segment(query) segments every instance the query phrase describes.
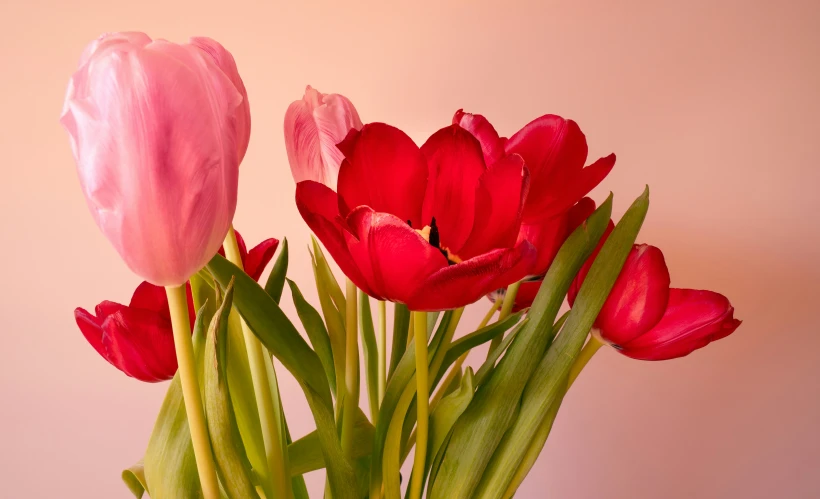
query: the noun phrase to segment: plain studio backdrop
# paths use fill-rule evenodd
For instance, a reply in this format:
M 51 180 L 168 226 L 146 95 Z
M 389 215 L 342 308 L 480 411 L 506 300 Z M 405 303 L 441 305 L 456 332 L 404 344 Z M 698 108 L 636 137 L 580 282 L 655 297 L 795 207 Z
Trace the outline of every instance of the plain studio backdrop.
M 142 456 L 167 384 L 141 384 L 110 367 L 86 342 L 73 321 L 73 309 L 108 299 L 126 303 L 139 279 L 130 273 L 94 225 L 80 191 L 66 133 L 57 124 L 66 84 L 86 43 L 106 31 L 139 30 L 180 43 L 195 35 L 213 36 L 233 52 L 249 92 L 253 123 L 250 147 L 242 167 L 236 225 L 252 245 L 265 237 L 289 237 L 292 253 L 290 275 L 316 304 L 306 246 L 309 234 L 295 207 L 282 130 L 284 110 L 310 84 L 325 92 L 341 92 L 355 103 L 364 121 L 386 121 L 407 131 L 418 143 L 447 123 L 458 108 L 486 115 L 505 136 L 541 114 L 554 113 L 577 120 L 588 137 L 591 159 L 616 151 L 619 160 L 610 176 L 593 194 L 598 202 L 614 190 L 616 217 L 649 183 L 652 205 L 639 240 L 663 248 L 675 286 L 713 289 L 728 295 L 744 323 L 735 334 L 685 358 L 661 363 L 636 362 L 604 348 L 584 372 L 564 403 L 551 438 L 518 496 L 565 498 L 807 498 L 820 496 L 820 329 L 818 296 L 820 233 L 817 211 L 820 96 L 820 3 L 815 1 L 557 2 L 359 2 L 152 0 L 4 1 L 0 11 L 0 114 L 2 266 L 2 340 L 0 348 L 0 498 L 128 498 L 119 473 Z M 313 424 L 298 385 L 281 369 L 287 416 L 296 437 L 311 431 Z M 465 323 L 475 325 L 488 303 L 468 307 Z M 319 498 L 323 477 L 317 472 L 307 476 L 311 493 Z M 285 311 L 296 318 L 287 293 Z

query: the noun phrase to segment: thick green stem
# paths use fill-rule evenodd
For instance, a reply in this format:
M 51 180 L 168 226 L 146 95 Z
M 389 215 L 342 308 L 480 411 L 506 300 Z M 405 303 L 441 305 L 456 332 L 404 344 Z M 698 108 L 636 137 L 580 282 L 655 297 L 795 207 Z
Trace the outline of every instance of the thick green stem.
M 425 334 L 418 334 L 415 342 L 416 362 L 417 400 L 417 412 L 416 447 L 413 466 L 413 471 L 409 488 L 409 499 L 420 499 L 421 495 L 426 461 L 429 417 L 428 352 Z M 413 312 L 413 320 L 414 328 L 418 331 L 427 331 L 427 312 Z
M 174 340 L 178 364 L 178 368 L 186 412 L 193 445 L 196 464 L 205 499 L 219 499 L 219 486 L 214 463 L 210 440 L 208 434 L 201 394 L 198 384 L 187 304 L 186 286 L 166 287 L 172 323 Z
M 379 325 L 377 341 L 378 359 L 378 400 L 380 405 L 383 399 L 386 387 L 386 374 L 387 370 L 386 359 L 386 332 L 387 328 L 386 317 L 386 301 L 378 301 L 378 315 Z
M 586 344 L 581 351 L 570 369 L 568 376 L 567 386 L 566 390 L 568 391 L 580 373 L 599 349 L 603 346 L 603 342 L 598 339 L 595 334 L 591 334 Z
M 272 396 L 266 363 L 272 361 L 262 345 L 242 318 L 241 324 L 249 362 L 254 392 L 259 414 L 267 464 L 269 469 L 275 496 L 286 499 L 292 496 L 292 490 L 290 484 L 290 474 L 287 468 L 280 422 L 283 416 L 275 409 L 282 404 L 275 405 Z M 243 270 L 243 263 L 233 227 L 231 227 L 224 243 L 225 253 L 228 260 Z
M 516 296 L 522 282 L 519 281 L 508 286 L 508 287 L 504 295 L 498 320 L 502 320 L 509 316 L 514 305 Z M 502 334 L 492 339 L 488 352 L 488 359 L 492 353 L 500 344 L 503 339 Z
M 358 370 L 359 366 L 357 304 L 357 295 L 358 291 L 354 283 L 348 279 L 346 286 L 346 305 L 345 378 L 345 398 L 343 402 L 343 411 L 341 439 L 342 448 L 346 456 L 351 457 L 353 449 L 353 433 L 354 421 L 359 400 L 359 377 Z

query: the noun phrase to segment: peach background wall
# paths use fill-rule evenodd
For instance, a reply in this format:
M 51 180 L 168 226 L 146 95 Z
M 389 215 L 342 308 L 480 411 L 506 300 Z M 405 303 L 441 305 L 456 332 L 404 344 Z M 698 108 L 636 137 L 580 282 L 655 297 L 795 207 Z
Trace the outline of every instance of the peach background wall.
M 289 237 L 293 250 L 291 276 L 310 290 L 309 259 L 303 250 L 309 234 L 297 213 L 281 135 L 284 109 L 308 84 L 351 97 L 365 121 L 390 121 L 421 142 L 461 107 L 485 114 L 507 135 L 537 115 L 552 111 L 576 119 L 587 134 L 592 155 L 619 154 L 615 171 L 595 194 L 598 200 L 614 189 L 618 216 L 648 182 L 653 202 L 640 240 L 663 247 L 676 286 L 716 289 L 730 296 L 744 324 L 736 334 L 685 359 L 661 363 L 631 361 L 608 349 L 594 359 L 565 402 L 550 442 L 519 496 L 566 498 L 820 498 L 820 302 L 820 223 L 817 212 L 820 94 L 820 3 L 813 1 L 690 0 L 683 2 L 367 2 L 117 0 L 4 1 L 0 9 L 0 122 L 2 266 L 0 361 L 0 498 L 129 498 L 119 472 L 140 458 L 167 385 L 140 384 L 112 369 L 85 342 L 74 323 L 71 310 L 107 299 L 127 301 L 138 279 L 129 273 L 93 224 L 80 193 L 66 135 L 57 123 L 66 82 L 85 43 L 105 31 L 133 29 L 181 42 L 191 35 L 213 36 L 233 51 L 248 88 L 253 112 L 253 135 L 242 173 L 236 224 L 252 243 L 266 236 Z M 311 430 L 306 407 L 296 384 L 285 380 L 287 410 L 296 436 Z M 321 491 L 320 476 L 311 475 L 311 491 Z M 473 323 L 486 306 L 469 309 Z

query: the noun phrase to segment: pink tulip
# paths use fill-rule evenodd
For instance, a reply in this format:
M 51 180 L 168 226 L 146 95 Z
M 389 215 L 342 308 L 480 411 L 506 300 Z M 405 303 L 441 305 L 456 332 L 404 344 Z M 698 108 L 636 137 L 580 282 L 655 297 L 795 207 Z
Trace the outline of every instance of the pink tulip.
M 323 94 L 308 85 L 303 98 L 292 103 L 286 111 L 284 127 L 286 149 L 293 177 L 296 182 L 310 180 L 322 183 L 333 189 L 336 187 L 340 165 L 344 158 L 343 153 L 335 146 L 345 139 L 351 129 L 361 130 L 362 123 L 356 110 L 350 100 L 340 94 Z
M 199 38 L 181 45 L 150 38 L 142 33 L 116 33 L 103 36 L 86 47 L 77 70 L 70 80 L 61 120 L 69 134 L 83 192 L 95 222 L 133 272 L 157 286 L 180 286 L 216 253 L 230 228 L 236 205 L 239 162 L 247 146 L 250 122 L 244 90 L 231 55 L 214 40 Z

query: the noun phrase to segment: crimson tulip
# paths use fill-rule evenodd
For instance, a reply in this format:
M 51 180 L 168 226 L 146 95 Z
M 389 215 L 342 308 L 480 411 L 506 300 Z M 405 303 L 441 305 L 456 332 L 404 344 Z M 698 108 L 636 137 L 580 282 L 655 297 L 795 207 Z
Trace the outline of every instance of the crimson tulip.
M 712 291 L 670 288 L 670 277 L 662 252 L 654 246 L 640 244 L 634 245 L 610 293 L 595 322 L 597 333 L 603 341 L 630 358 L 645 360 L 666 360 L 684 356 L 732 333 L 742 323 L 733 316 L 734 309 L 726 297 Z M 594 254 L 586 263 L 570 288 L 568 299 L 572 306 L 594 258 Z
M 82 189 L 95 222 L 129 267 L 140 277 L 159 286 L 179 286 L 206 264 L 220 246 L 229 230 L 236 206 L 239 163 L 246 150 L 250 131 L 250 117 L 245 92 L 231 55 L 215 41 L 197 37 L 187 44 L 176 44 L 161 40 L 153 40 L 143 33 L 116 33 L 105 35 L 88 45 L 68 86 L 61 122 L 69 134 Z
M 529 171 L 520 155 L 511 154 L 487 167 L 479 141 L 460 126 L 453 125 L 435 132 L 420 149 L 403 131 L 382 123 L 373 123 L 351 132 L 338 146 L 345 158 L 340 168 L 336 191 L 314 180 L 297 183 L 296 200 L 301 215 L 347 276 L 361 289 L 375 298 L 405 303 L 412 310 L 445 310 L 467 305 L 491 291 L 519 280 L 531 272 L 537 253 L 527 240 L 517 241 L 529 184 Z
M 336 145 L 344 140 L 350 129 L 362 129 L 362 123 L 355 108 L 350 100 L 339 94 L 324 94 L 307 85 L 303 98 L 292 103 L 288 108 L 285 115 L 284 126 L 285 143 L 292 174 L 297 183 L 306 180 L 311 180 L 322 183 L 330 187 L 336 186 L 339 169 L 344 157 Z
M 82 308 L 75 309 L 75 319 L 81 331 L 87 340 L 103 358 L 127 375 L 146 382 L 158 382 L 172 378 L 177 370 L 177 364 L 169 306 L 164 288 L 143 281 L 134 292 L 128 306 L 106 300 L 98 303 L 93 314 Z M 241 235 L 237 232 L 237 240 L 245 269 L 249 276 L 257 281 L 276 251 L 278 240 L 270 238 L 248 251 Z M 195 311 L 189 284 L 187 288 L 189 316 L 192 328 L 195 318 Z

